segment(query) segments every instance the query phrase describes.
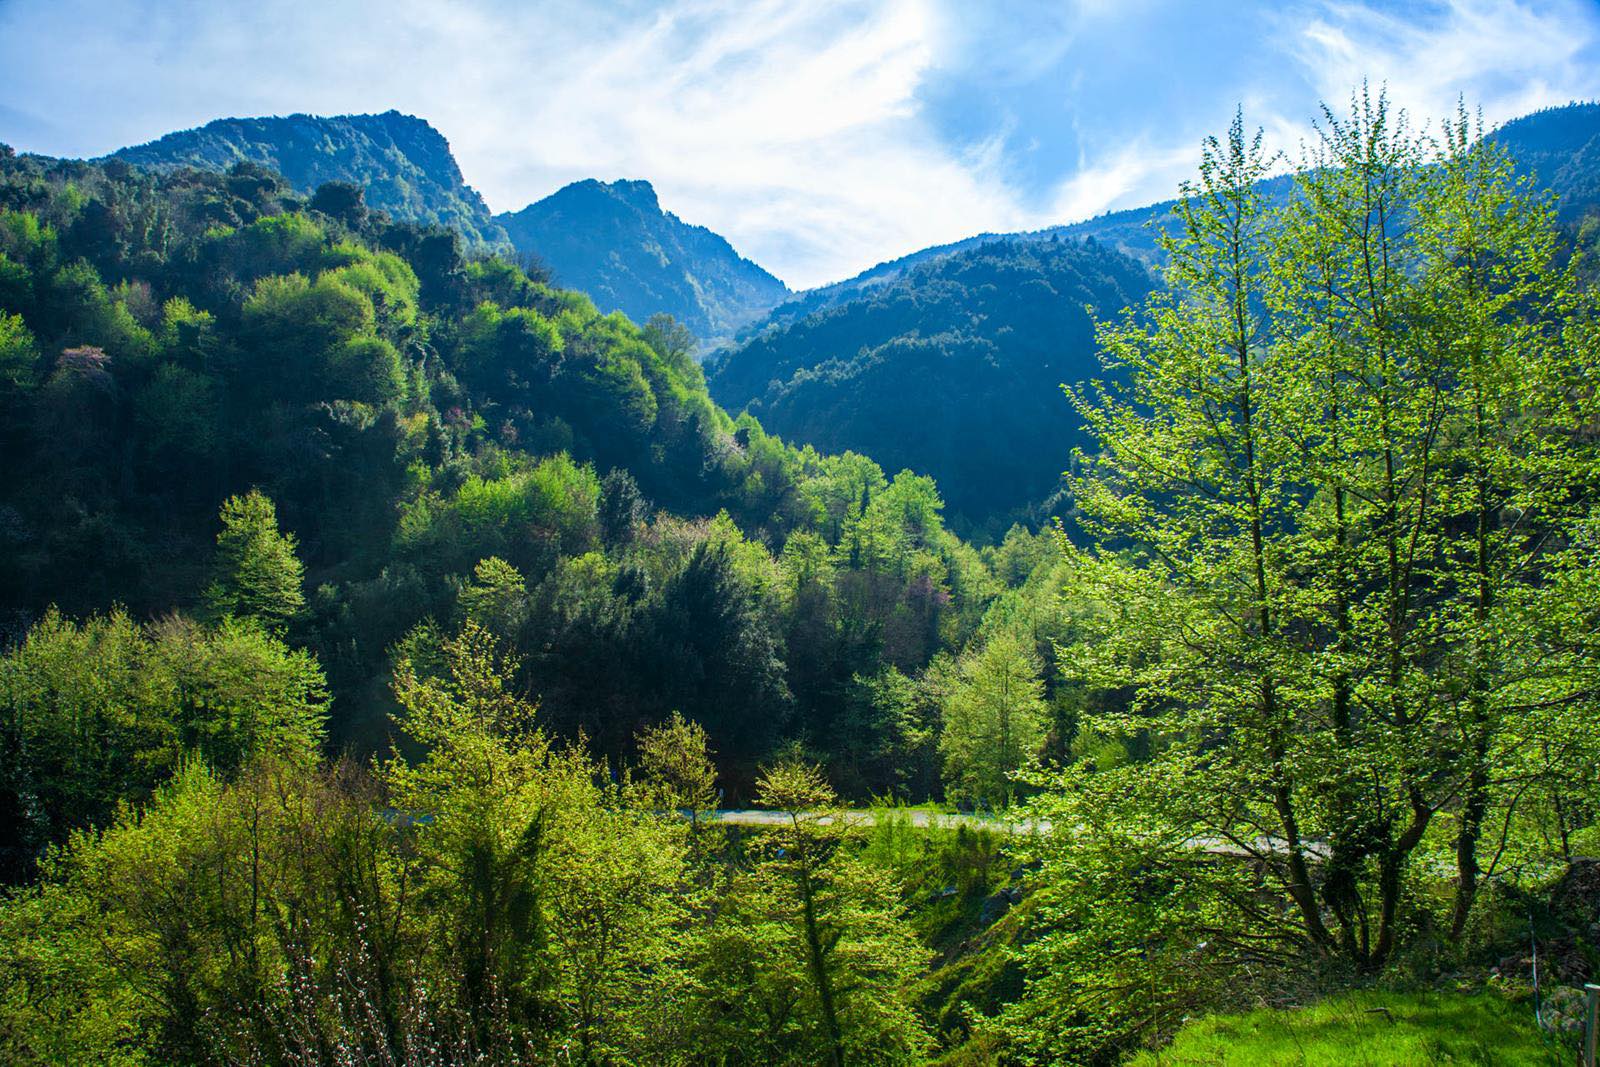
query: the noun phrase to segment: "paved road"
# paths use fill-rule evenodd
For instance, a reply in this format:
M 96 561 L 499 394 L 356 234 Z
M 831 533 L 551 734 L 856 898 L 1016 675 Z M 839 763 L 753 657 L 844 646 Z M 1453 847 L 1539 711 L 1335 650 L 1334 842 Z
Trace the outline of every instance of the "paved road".
M 854 826 L 874 826 L 881 818 L 897 820 L 906 818 L 911 826 L 922 828 L 955 828 L 964 826 L 1006 833 L 1020 833 L 1049 832 L 1050 826 L 1046 820 L 1012 820 L 978 815 L 941 813 L 918 809 L 903 811 L 869 810 L 849 810 L 843 814 L 844 820 Z M 788 823 L 792 816 L 790 812 L 784 811 L 749 809 L 726 809 L 702 815 L 706 821 L 745 826 L 773 826 Z M 833 816 L 823 816 L 822 822 L 832 821 Z
M 957 828 L 962 826 L 1009 834 L 1049 833 L 1052 825 L 1048 820 L 1008 819 L 991 816 L 941 813 L 918 809 L 904 811 L 867 809 L 845 811 L 842 817 L 853 826 L 873 826 L 882 818 L 907 819 L 913 827 Z M 1189 845 L 1209 854 L 1246 859 L 1286 853 L 1286 845 L 1281 839 L 1273 837 L 1256 838 L 1248 849 L 1217 837 L 1199 837 L 1190 840 Z M 747 809 L 729 809 L 702 814 L 706 821 L 745 826 L 775 826 L 787 823 L 792 815 L 786 811 Z M 1327 845 L 1311 840 L 1301 845 L 1308 859 L 1316 863 L 1327 858 Z M 833 816 L 824 816 L 822 822 L 832 821 Z

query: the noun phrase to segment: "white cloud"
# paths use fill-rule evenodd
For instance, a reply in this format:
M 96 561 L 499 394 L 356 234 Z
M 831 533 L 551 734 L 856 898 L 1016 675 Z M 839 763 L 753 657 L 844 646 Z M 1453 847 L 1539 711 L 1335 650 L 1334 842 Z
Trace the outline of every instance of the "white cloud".
M 932 41 L 933 13 L 927 0 L 893 0 L 875 5 L 699 0 L 665 10 L 639 28 L 563 57 L 558 68 L 518 91 L 517 124 L 536 138 L 520 153 L 506 154 L 493 128 L 474 123 L 472 137 L 457 136 L 459 152 L 493 203 L 513 207 L 565 180 L 589 176 L 649 178 L 672 211 L 730 236 L 743 252 L 801 286 L 834 279 L 884 258 L 986 227 L 1011 227 L 1027 221 L 1006 192 L 992 155 L 952 153 L 932 137 L 917 117 L 916 90 L 937 59 Z
M 1080 168 L 1057 187 L 1050 213 L 1053 221 L 1074 221 L 1093 217 L 1113 208 L 1133 206 L 1171 198 L 1176 194 L 1178 182 L 1193 171 L 1198 152 L 1197 146 L 1187 144 L 1154 147 L 1142 141 L 1123 147 L 1096 161 L 1084 161 Z
M 1600 94 L 1600 73 L 1592 50 L 1600 33 L 1600 12 L 1587 0 L 1446 0 L 1430 8 L 1407 7 L 1403 12 L 1347 2 L 1329 2 L 1311 14 L 1291 40 L 1291 51 L 1305 66 L 1319 95 L 1337 108 L 1364 79 L 1387 88 L 1391 100 L 1420 121 L 1452 114 L 1459 98 L 1493 124 L 1542 108 Z
M 1398 12 L 1342 0 L 1307 0 L 1286 17 L 1264 2 L 1163 0 L 984 0 L 628 0 L 600 5 L 582 0 L 386 0 L 253 0 L 12 0 L 0 4 L 0 110 L 20 147 L 61 154 L 95 154 L 223 115 L 400 110 L 426 117 L 448 137 L 467 177 L 497 210 L 516 209 L 574 179 L 648 178 L 669 210 L 728 236 L 739 249 L 798 287 L 842 277 L 888 257 L 979 232 L 1030 228 L 1168 197 L 1193 169 L 1201 134 L 1217 131 L 1243 97 L 1247 121 L 1267 125 L 1271 145 L 1292 151 L 1321 97 L 1339 102 L 1366 77 L 1420 115 L 1448 112 L 1461 92 L 1493 121 L 1576 95 L 1600 95 L 1594 45 L 1600 19 L 1587 0 L 1454 0 Z M 984 128 L 965 128 L 959 145 L 941 136 L 928 110 L 930 85 L 1005 97 Z M 1010 144 L 1077 145 L 1029 188 L 1009 169 Z M 1187 37 L 1221 18 L 1238 18 L 1237 52 L 1222 62 Z M 1017 97 L 1072 102 L 1017 122 Z

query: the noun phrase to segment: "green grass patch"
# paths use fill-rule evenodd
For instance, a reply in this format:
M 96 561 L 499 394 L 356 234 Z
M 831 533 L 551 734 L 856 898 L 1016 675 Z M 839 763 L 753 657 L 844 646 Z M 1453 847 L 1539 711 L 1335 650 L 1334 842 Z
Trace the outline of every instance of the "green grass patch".
M 1376 1067 L 1451 1064 L 1552 1067 L 1569 1062 L 1572 1055 L 1547 1042 L 1533 1020 L 1531 1009 L 1490 993 L 1475 994 L 1351 992 L 1303 1008 L 1253 1011 L 1248 1014 L 1206 1017 L 1186 1025 L 1166 1049 L 1144 1053 L 1129 1062 L 1140 1067 L 1177 1067 L 1181 1065 L 1233 1065 L 1237 1067 L 1276 1067 L 1280 1065 L 1338 1065 L 1342 1067 Z

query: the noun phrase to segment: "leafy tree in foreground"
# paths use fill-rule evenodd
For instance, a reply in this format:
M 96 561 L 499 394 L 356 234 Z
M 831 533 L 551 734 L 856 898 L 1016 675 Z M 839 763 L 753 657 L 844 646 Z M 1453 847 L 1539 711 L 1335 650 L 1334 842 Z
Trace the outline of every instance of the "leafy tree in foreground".
M 758 841 L 759 855 L 751 869 L 735 879 L 724 907 L 709 935 L 707 981 L 716 1010 L 707 1026 L 728 1048 L 739 1047 L 740 1062 L 805 1064 L 916 1063 L 929 1039 L 911 1005 L 911 983 L 929 960 L 903 916 L 899 889 L 885 872 L 868 866 L 850 850 L 850 825 L 818 768 L 796 761 L 784 761 L 766 770 L 758 781 L 758 801 L 781 812 L 785 823 Z
M 1458 895 L 1445 929 L 1462 933 L 1484 870 L 1482 828 L 1524 820 L 1561 762 L 1579 758 L 1562 723 L 1593 697 L 1541 619 L 1571 618 L 1552 578 L 1579 572 L 1594 551 L 1576 525 L 1590 506 L 1593 401 L 1583 341 L 1593 322 L 1563 269 L 1549 209 L 1516 183 L 1493 145 L 1469 137 L 1464 119 L 1435 142 L 1411 133 L 1382 100 L 1359 99 L 1348 119 L 1329 114 L 1288 208 L 1270 211 L 1257 185 L 1270 162 L 1237 120 L 1225 141 L 1208 141 L 1197 185 L 1186 188 L 1167 247 L 1170 288 L 1136 314 L 1101 328 L 1103 354 L 1125 383 L 1076 397 L 1102 448 L 1074 484 L 1085 527 L 1101 548 L 1075 557 L 1075 577 L 1100 608 L 1084 620 L 1085 640 L 1063 651 L 1062 670 L 1101 688 L 1133 687 L 1130 710 L 1088 714 L 1087 727 L 1151 755 L 1114 768 L 1073 768 L 1056 785 L 1117 796 L 1121 815 L 1167 851 L 1168 880 L 1144 881 L 1156 898 L 1188 897 L 1203 939 L 1153 937 L 1153 954 L 1226 953 L 1242 965 L 1277 966 L 1309 957 L 1376 971 L 1390 962 L 1427 907 L 1411 890 L 1420 857 L 1455 855 Z M 1215 865 L 1180 861 L 1218 853 L 1250 859 L 1283 912 L 1211 883 Z M 1069 866 L 1073 849 L 1099 847 L 1070 832 L 1051 839 Z M 1060 826 L 1080 817 L 1065 799 L 1046 806 Z M 1130 848 L 1124 876 L 1143 881 L 1149 865 Z M 1055 1026 L 1071 1027 L 1070 999 L 1053 1008 Z
M 685 826 L 629 807 L 617 787 L 600 784 L 601 770 L 579 751 L 555 749 L 535 724 L 535 707 L 506 687 L 517 671 L 488 632 L 470 622 L 458 637 L 442 643 L 443 676 L 420 676 L 408 660 L 398 668 L 396 686 L 407 732 L 430 749 L 423 761 L 391 763 L 387 781 L 402 812 L 420 814 L 409 836 L 418 860 L 419 890 L 430 903 L 432 962 L 466 1022 L 473 1048 L 561 1050 L 583 1063 L 652 1061 L 682 1035 L 684 954 L 693 943 L 685 928 Z

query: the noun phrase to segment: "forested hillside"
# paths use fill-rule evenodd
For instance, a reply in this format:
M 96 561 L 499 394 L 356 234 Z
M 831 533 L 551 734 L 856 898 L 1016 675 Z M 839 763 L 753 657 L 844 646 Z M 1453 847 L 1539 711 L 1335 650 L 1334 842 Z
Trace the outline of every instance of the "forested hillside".
M 347 182 L 362 188 L 368 206 L 391 213 L 397 220 L 445 226 L 459 231 L 470 246 L 497 247 L 507 240 L 480 195 L 466 184 L 444 137 L 426 121 L 393 110 L 382 114 L 324 117 L 300 114 L 283 117 L 219 119 L 197 129 L 171 133 L 149 143 L 119 150 L 112 157 L 143 166 L 162 168 L 189 166 L 223 172 L 240 161 L 259 164 L 284 176 L 296 192 L 307 196 L 327 182 Z
M 1065 466 L 1064 446 L 1082 443 L 1076 418 L 1060 392 L 1061 382 L 1085 380 L 1097 373 L 1091 316 L 1112 314 L 1142 299 L 1151 284 L 1143 265 L 1103 246 L 1071 240 L 1022 242 L 998 239 L 918 267 L 845 303 L 821 309 L 765 331 L 720 359 L 711 373 L 712 395 L 729 410 L 749 410 L 774 432 L 828 449 L 856 449 L 895 469 L 904 465 L 936 477 L 954 514 L 993 535 L 1054 492 Z
M 305 569 L 305 601 L 280 620 L 293 639 L 316 651 L 331 683 L 331 737 L 368 752 L 387 743 L 388 673 L 396 643 L 450 632 L 491 602 L 495 630 L 516 649 L 546 721 L 620 756 L 637 728 L 676 709 L 707 725 L 742 790 L 755 763 L 788 737 L 857 758 L 900 741 L 890 734 L 847 740 L 837 723 L 862 701 L 854 680 L 890 666 L 913 672 L 972 633 L 992 586 L 986 566 L 943 528 L 934 483 L 905 473 L 890 480 L 871 459 L 793 449 L 711 403 L 682 329 L 599 314 L 586 296 L 532 282 L 505 260 L 466 260 L 453 233 L 382 221 L 322 189 L 306 204 L 278 177 L 246 163 L 222 175 L 16 158 L 3 161 L 0 306 L 6 310 L 3 507 L 2 597 L 14 633 L 53 604 L 77 618 L 122 604 L 137 618 L 208 610 L 219 505 L 253 489 L 265 494 Z M 861 793 L 892 788 L 891 771 L 862 769 L 847 785 Z
M 825 817 L 840 795 L 1003 803 L 1015 793 L 1007 775 L 1044 746 L 1066 744 L 1040 657 L 1062 620 L 1015 625 L 1018 590 L 1060 564 L 1052 539 L 1016 531 L 1003 551 L 980 555 L 945 530 L 933 481 L 852 455 L 793 448 L 710 402 L 686 332 L 668 318 L 642 328 L 496 258 L 465 259 L 459 234 L 375 215 L 342 183 L 300 197 L 282 177 L 246 161 L 221 172 L 51 160 L 1 151 L 0 163 L 0 534 L 5 644 L 0 656 L 0 879 L 0 1048 L 9 1063 L 396 1062 L 793 1062 L 918 1058 L 943 1040 L 915 998 L 931 953 L 907 918 L 898 873 L 925 863 L 896 843 L 874 861 L 845 823 Z M 1001 877 L 992 840 L 960 836 L 930 870 L 959 870 L 958 910 L 938 927 L 965 931 Z M 789 829 L 747 842 L 679 818 L 677 811 L 752 801 L 797 813 Z M 987 639 L 989 608 L 1012 604 Z
M 660 207 L 654 190 L 647 181 L 601 182 L 590 180 L 574 183 L 520 211 L 496 216 L 518 251 L 532 254 L 551 271 L 556 284 L 583 291 L 604 311 L 619 310 L 641 323 L 658 314 L 669 314 L 690 330 L 701 346 L 717 345 L 791 295 L 785 284 L 739 254 L 722 237 L 703 227 L 688 225 Z
M 1600 209 L 1600 103 L 1587 103 L 1547 109 L 1508 122 L 1490 136 L 1506 149 L 1521 171 L 1558 196 L 1562 218 L 1572 221 Z

